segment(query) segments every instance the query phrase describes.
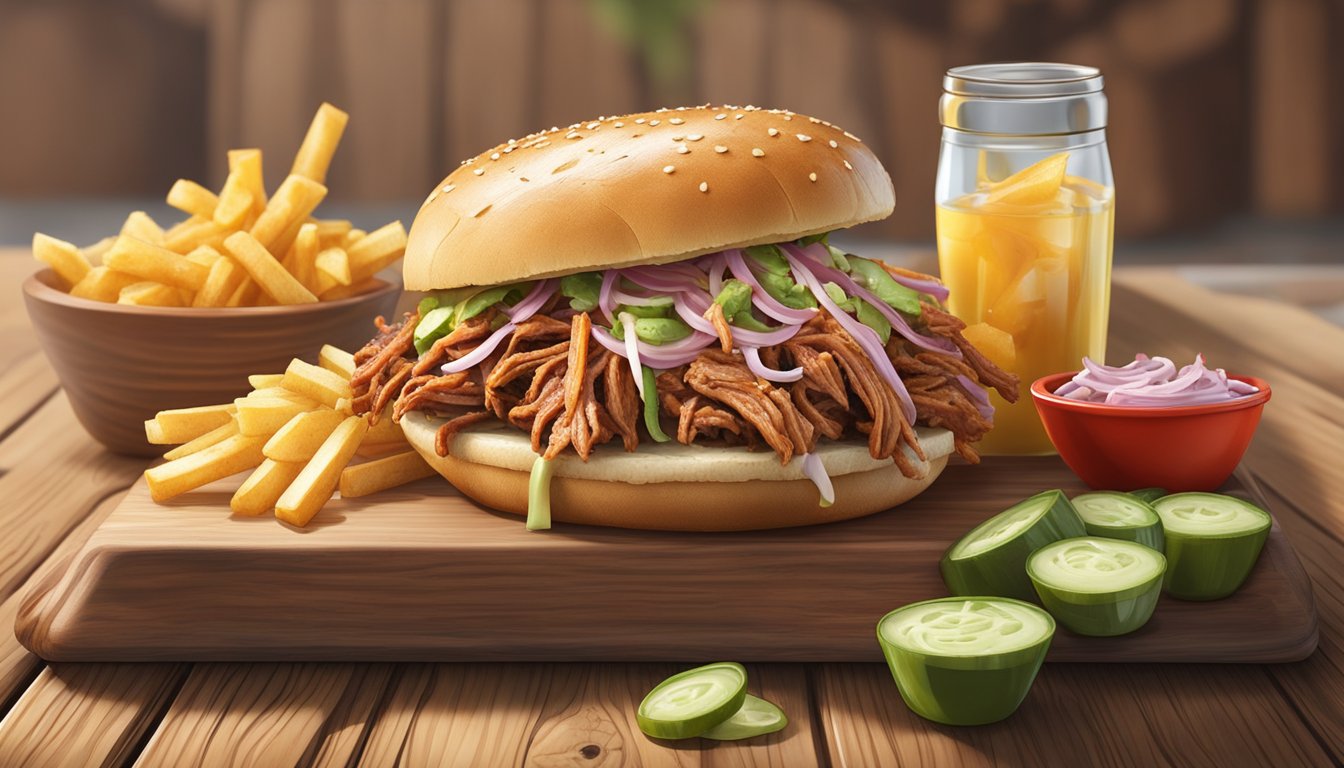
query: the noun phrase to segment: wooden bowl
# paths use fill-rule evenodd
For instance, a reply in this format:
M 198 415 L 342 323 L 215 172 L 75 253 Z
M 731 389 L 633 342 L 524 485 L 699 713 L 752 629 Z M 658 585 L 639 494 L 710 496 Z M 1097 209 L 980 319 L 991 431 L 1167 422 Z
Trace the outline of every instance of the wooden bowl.
M 345 299 L 305 305 L 218 309 L 141 307 L 94 301 L 70 296 L 59 288 L 59 279 L 48 269 L 28 277 L 23 286 L 27 311 L 38 338 L 81 423 L 94 438 L 117 453 L 145 456 L 162 454 L 167 448 L 146 442 L 143 422 L 160 410 L 227 402 L 248 392 L 247 375 L 283 372 L 293 357 L 314 362 L 323 343 L 354 351 L 375 335 L 374 317 L 394 313 L 401 286 L 385 282 L 367 293 Z

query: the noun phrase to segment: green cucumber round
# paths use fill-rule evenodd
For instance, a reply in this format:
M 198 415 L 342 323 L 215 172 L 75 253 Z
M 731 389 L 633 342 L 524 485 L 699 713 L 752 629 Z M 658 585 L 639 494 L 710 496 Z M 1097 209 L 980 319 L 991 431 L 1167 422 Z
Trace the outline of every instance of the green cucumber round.
M 1268 535 L 1272 520 L 1267 512 L 1251 503 L 1234 497 L 1210 493 L 1181 493 L 1163 497 L 1153 504 L 1162 521 L 1165 534 L 1165 551 L 1168 562 L 1165 589 L 1173 597 L 1195 601 L 1217 600 L 1233 594 L 1246 579 L 1257 561 Z
M 656 686 L 644 697 L 637 710 L 637 723 L 642 732 L 653 738 L 678 739 L 698 736 L 728 719 L 741 708 L 746 696 L 747 674 L 742 664 L 722 662 L 707 665 L 682 672 L 668 678 Z
M 1103 491 L 1082 494 L 1074 497 L 1071 502 L 1084 524 L 1088 535 L 1136 542 L 1160 552 L 1164 552 L 1164 539 L 1161 519 L 1149 505 L 1131 494 Z
M 1057 621 L 1078 634 L 1093 636 L 1112 636 L 1130 633 L 1142 627 L 1150 618 L 1158 602 L 1166 569 L 1166 559 L 1160 552 L 1137 542 L 1098 537 L 1079 537 L 1056 542 L 1036 551 L 1028 561 L 1027 570 L 1043 605 Z
M 787 726 L 788 720 L 784 712 L 777 705 L 748 693 L 741 708 L 728 719 L 704 732 L 701 737 L 716 740 L 739 740 L 767 734 L 779 731 Z
M 1045 657 L 1056 626 L 1050 615 L 1033 604 L 1000 597 L 956 597 L 931 600 L 908 605 L 886 614 L 877 624 L 877 637 L 903 700 L 913 712 L 931 721 L 951 725 L 977 725 L 1000 721 L 1011 715 L 1025 698 Z
M 1128 494 L 1150 505 L 1159 498 L 1168 495 L 1168 490 L 1158 487 L 1151 487 L 1130 491 Z
M 1030 497 L 983 522 L 950 547 L 939 564 L 943 579 L 952 595 L 995 595 L 1031 601 L 1037 598 L 1025 568 L 1026 560 L 1037 549 L 1057 540 L 1085 535 L 1086 531 L 1083 523 L 1061 490 L 1051 490 Z

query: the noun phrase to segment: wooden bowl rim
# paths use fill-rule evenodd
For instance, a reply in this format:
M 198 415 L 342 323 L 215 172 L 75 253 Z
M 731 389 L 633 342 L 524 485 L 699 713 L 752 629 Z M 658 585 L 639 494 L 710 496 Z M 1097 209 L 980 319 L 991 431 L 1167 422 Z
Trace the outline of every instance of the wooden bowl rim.
M 83 310 L 108 312 L 122 315 L 183 318 L 204 318 L 290 316 L 339 310 L 382 298 L 391 293 L 400 293 L 403 287 L 398 283 L 376 278 L 378 284 L 371 290 L 352 296 L 331 301 L 301 304 L 253 307 L 198 308 L 186 307 L 153 307 L 103 302 L 74 296 L 54 286 L 56 275 L 49 267 L 31 274 L 23 283 L 24 294 L 38 301 Z

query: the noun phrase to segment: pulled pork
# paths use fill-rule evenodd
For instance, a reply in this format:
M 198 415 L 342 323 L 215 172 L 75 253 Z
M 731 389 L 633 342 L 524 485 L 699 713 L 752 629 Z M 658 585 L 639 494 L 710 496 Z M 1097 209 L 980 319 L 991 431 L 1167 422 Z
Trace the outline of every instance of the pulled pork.
M 591 341 L 591 318 L 585 312 L 560 320 L 554 299 L 543 311 L 518 324 L 505 347 L 468 371 L 440 375 L 439 367 L 468 353 L 489 335 L 497 314 L 492 309 L 463 323 L 416 360 L 413 356 L 412 336 L 418 317 L 411 312 L 396 326 L 377 318 L 378 335 L 355 355 L 357 368 L 352 378 L 355 411 L 377 421 L 391 403 L 391 417 L 398 420 L 409 411 L 420 410 L 447 417 L 436 436 L 436 451 L 447 456 L 454 434 L 474 424 L 497 419 L 529 434 L 533 451 L 551 459 L 569 448 L 586 461 L 595 447 L 618 438 L 626 451 L 634 451 L 641 440 L 642 405 L 628 361 Z M 802 367 L 802 379 L 786 385 L 758 379 L 731 346 L 731 333 L 721 311 L 711 317 L 722 344 L 705 349 L 691 364 L 659 374 L 656 384 L 660 414 L 676 421 L 675 439 L 684 444 L 705 440 L 754 449 L 764 443 L 784 462 L 814 449 L 820 439 L 838 440 L 855 433 L 866 436 L 871 456 L 895 462 L 906 476 L 918 476 L 925 455 L 911 423 L 904 418 L 898 398 L 854 339 L 831 317 L 821 312 L 784 344 L 760 350 L 764 364 L 778 369 Z M 957 378 L 963 377 L 997 390 L 1008 403 L 1018 399 L 1018 377 L 1000 370 L 961 336 L 965 323 L 927 302 L 921 309 L 926 332 L 950 340 L 962 357 L 917 348 L 893 334 L 886 351 L 914 401 L 917 423 L 951 430 L 958 453 L 973 463 L 979 460 L 973 445 L 992 427 Z

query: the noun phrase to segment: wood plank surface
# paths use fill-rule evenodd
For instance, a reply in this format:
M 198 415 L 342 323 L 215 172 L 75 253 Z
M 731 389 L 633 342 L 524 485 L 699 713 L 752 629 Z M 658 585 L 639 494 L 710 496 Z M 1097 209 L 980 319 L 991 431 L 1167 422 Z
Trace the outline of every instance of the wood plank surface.
M 561 525 L 543 534 L 527 532 L 517 518 L 483 510 L 437 478 L 368 499 L 331 502 L 308 530 L 286 529 L 272 520 L 228 517 L 228 481 L 158 506 L 139 484 L 88 543 L 61 580 L 42 583 L 18 616 L 19 639 L 46 658 L 64 660 L 654 661 L 729 658 L 760 661 L 880 661 L 872 626 L 892 607 L 946 594 L 936 563 L 951 543 L 989 516 L 1044 488 L 1085 489 L 1056 457 L 990 457 L 978 466 L 952 465 L 930 489 L 896 510 L 844 523 L 785 530 L 715 534 L 648 532 Z M 1307 656 L 1316 645 L 1316 622 L 1307 579 L 1283 536 L 1275 529 L 1251 578 L 1232 598 L 1202 604 L 1164 599 L 1147 627 L 1123 638 L 1083 638 L 1060 630 L 1049 656 L 1054 661 L 1291 661 Z M 687 551 L 697 551 L 695 572 L 686 570 Z M 789 563 L 790 578 L 781 584 L 780 563 Z M 271 585 L 265 590 L 241 588 L 250 582 Z

